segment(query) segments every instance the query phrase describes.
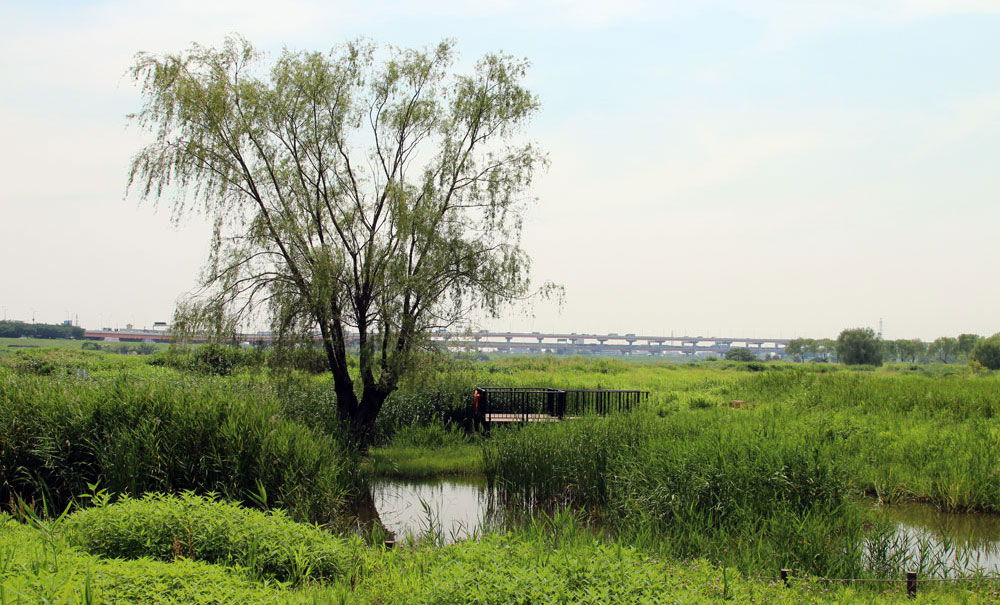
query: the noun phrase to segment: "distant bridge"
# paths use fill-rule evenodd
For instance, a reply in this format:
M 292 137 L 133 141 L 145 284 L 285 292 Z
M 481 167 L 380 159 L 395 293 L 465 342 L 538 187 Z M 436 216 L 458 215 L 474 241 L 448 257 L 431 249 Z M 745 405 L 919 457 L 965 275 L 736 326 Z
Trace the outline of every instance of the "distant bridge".
M 452 350 L 485 352 L 553 354 L 677 356 L 723 355 L 732 348 L 746 348 L 761 357 L 774 356 L 784 357 L 788 339 L 690 336 L 655 336 L 632 334 L 551 333 L 533 332 L 493 332 L 484 330 L 476 332 L 440 331 L 431 333 L 431 339 Z M 169 330 L 103 329 L 85 331 L 84 337 L 93 340 L 166 343 L 172 340 Z M 241 343 L 269 345 L 277 339 L 271 332 L 259 332 L 254 334 L 240 334 L 235 340 Z M 347 334 L 347 346 L 358 347 L 358 334 Z M 202 342 L 210 340 L 207 336 L 187 338 L 191 342 Z

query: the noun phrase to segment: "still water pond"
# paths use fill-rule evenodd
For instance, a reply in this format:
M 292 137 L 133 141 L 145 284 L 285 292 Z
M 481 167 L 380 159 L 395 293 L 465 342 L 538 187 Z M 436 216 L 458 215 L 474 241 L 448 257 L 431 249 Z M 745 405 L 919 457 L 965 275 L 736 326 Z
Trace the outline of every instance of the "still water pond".
M 492 520 L 489 493 L 483 480 L 450 480 L 417 482 L 409 481 L 383 480 L 371 484 L 372 505 L 382 525 L 400 541 L 427 536 L 430 531 L 436 539 L 449 543 L 481 533 Z M 946 513 L 926 504 L 910 503 L 882 507 L 878 509 L 895 527 L 897 540 L 906 541 L 913 563 L 932 558 L 949 568 L 980 569 L 990 573 L 1000 573 L 1000 519 L 999 515 Z
M 382 525 L 400 541 L 427 536 L 429 531 L 447 543 L 474 536 L 481 532 L 489 511 L 488 492 L 484 481 L 469 480 L 419 481 L 376 481 L 371 486 L 372 500 Z
M 881 507 L 886 519 L 895 525 L 895 534 L 898 539 L 906 540 L 908 553 L 914 563 L 913 568 L 921 568 L 920 561 L 932 561 L 931 572 L 936 567 L 966 573 L 981 571 L 992 575 L 1000 573 L 1000 515 L 976 513 L 949 513 L 941 511 L 932 505 L 917 503 L 907 503 Z

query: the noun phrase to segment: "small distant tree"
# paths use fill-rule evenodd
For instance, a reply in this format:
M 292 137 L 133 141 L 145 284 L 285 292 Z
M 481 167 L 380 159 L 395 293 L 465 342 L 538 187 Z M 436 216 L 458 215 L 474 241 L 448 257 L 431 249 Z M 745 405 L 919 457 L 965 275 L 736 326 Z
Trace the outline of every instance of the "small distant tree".
M 893 362 L 898 360 L 899 354 L 896 341 L 888 340 L 881 341 L 882 349 L 882 357 L 884 362 Z
M 882 362 L 881 347 L 880 342 L 871 328 L 844 329 L 838 337 L 836 343 L 836 351 L 841 362 L 850 365 L 869 365 L 880 366 Z
M 836 343 L 833 339 L 819 339 L 811 342 L 811 352 L 819 359 L 825 362 L 828 361 L 836 361 L 835 357 L 837 356 Z
M 806 338 L 797 338 L 789 340 L 785 348 L 785 353 L 795 361 L 803 362 L 807 353 L 810 353 L 813 348 L 814 340 Z
M 731 348 L 725 353 L 725 359 L 729 361 L 734 361 L 749 362 L 758 360 L 757 356 L 747 348 L 739 347 Z
M 971 358 L 983 366 L 993 370 L 1000 369 L 1000 332 L 988 338 L 978 340 L 971 354 Z
M 957 355 L 958 343 L 957 338 L 947 337 L 940 337 L 932 342 L 929 348 L 930 352 L 942 363 L 949 363 L 949 359 Z
M 796 338 L 797 339 L 792 339 L 785 345 L 785 354 L 794 361 L 802 362 L 802 347 L 804 339 Z
M 924 356 L 927 350 L 927 344 L 917 339 L 909 340 L 896 340 L 896 347 L 901 361 L 905 362 L 916 363 L 920 358 Z
M 976 344 L 981 338 L 979 335 L 967 333 L 963 333 L 958 336 L 957 343 L 957 351 L 959 356 L 969 357 Z

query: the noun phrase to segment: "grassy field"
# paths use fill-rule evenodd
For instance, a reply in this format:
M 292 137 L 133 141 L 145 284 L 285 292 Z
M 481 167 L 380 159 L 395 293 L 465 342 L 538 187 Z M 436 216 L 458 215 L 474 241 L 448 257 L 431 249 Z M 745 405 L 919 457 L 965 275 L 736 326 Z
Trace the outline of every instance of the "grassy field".
M 86 508 L 95 495 L 139 507 L 138 544 L 160 541 L 171 562 L 87 546 L 77 538 L 114 521 L 82 509 L 62 521 L 6 521 L 0 537 L 0 596 L 86 602 L 87 595 L 128 601 L 168 583 L 196 601 L 197 578 L 218 584 L 218 601 L 327 602 L 508 602 L 512 600 L 606 602 L 695 602 L 729 596 L 741 600 L 876 602 L 898 598 L 901 586 L 889 593 L 801 581 L 789 590 L 753 576 L 773 577 L 780 566 L 824 576 L 895 577 L 910 564 L 879 521 L 854 504 L 857 497 L 928 501 L 948 510 L 1000 511 L 1000 477 L 994 461 L 1000 458 L 1000 376 L 962 366 L 892 366 L 876 369 L 817 364 L 699 362 L 695 363 L 540 357 L 437 361 L 414 375 L 387 402 L 378 427 L 380 442 L 363 462 L 341 450 L 329 376 L 269 369 L 263 356 L 238 355 L 220 376 L 212 364 L 113 354 L 64 349 L 0 350 L 0 507 L 29 517 L 17 497 L 56 516 L 69 501 Z M 144 493 L 183 494 L 195 511 L 186 518 L 212 517 L 217 497 L 260 509 L 281 509 L 290 518 L 327 522 L 335 534 L 347 535 L 341 520 L 364 476 L 416 478 L 484 473 L 504 501 L 536 513 L 478 539 L 447 547 L 429 544 L 387 553 L 345 536 L 334 548 L 346 562 L 315 577 L 308 549 L 290 553 L 282 574 L 253 572 L 259 556 L 234 534 L 206 546 L 194 527 L 179 529 L 153 508 L 177 505 L 140 498 Z M 487 439 L 461 431 L 475 386 L 644 389 L 651 392 L 649 403 L 633 415 L 497 430 Z M 986 585 L 933 588 L 934 602 L 985 602 L 997 595 Z M 264 520 L 228 511 L 229 528 L 254 528 Z M 194 556 L 215 549 L 226 557 Z
M 483 469 L 482 462 L 483 458 L 480 439 L 467 434 L 458 427 L 447 427 L 439 422 L 433 422 L 428 424 L 404 427 L 396 431 L 390 443 L 371 450 L 371 465 L 373 473 L 378 477 L 413 479 L 481 474 Z
M 110 342 L 83 340 L 56 339 L 20 338 L 0 338 L 0 353 L 46 349 L 87 350 L 83 347 L 97 347 L 101 350 L 114 353 L 128 353 L 130 349 L 137 349 L 163 351 L 167 349 L 170 345 L 159 343 L 142 343 Z

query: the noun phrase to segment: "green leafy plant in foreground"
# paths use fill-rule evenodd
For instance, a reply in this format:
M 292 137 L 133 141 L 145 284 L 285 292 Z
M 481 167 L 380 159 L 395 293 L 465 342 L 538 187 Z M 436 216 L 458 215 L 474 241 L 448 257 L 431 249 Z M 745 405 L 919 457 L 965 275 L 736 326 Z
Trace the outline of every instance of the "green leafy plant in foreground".
M 349 566 L 351 545 L 318 527 L 296 523 L 280 510 L 262 512 L 188 493 L 178 495 L 148 494 L 140 499 L 124 497 L 115 503 L 82 510 L 70 516 L 64 528 L 68 541 L 91 554 L 122 559 L 150 558 L 165 561 L 183 558 L 246 568 L 254 577 L 298 583 L 308 580 L 334 580 L 342 577 Z
M 386 549 L 347 544 L 351 556 L 350 571 L 321 582 L 306 579 L 294 588 L 287 583 L 260 578 L 235 559 L 219 564 L 179 557 L 169 562 L 149 558 L 113 559 L 88 553 L 69 544 L 67 535 L 95 524 L 108 531 L 107 517 L 78 511 L 52 527 L 48 535 L 33 524 L 18 523 L 0 513 L 0 603 L 372 603 L 395 604 L 428 603 L 703 603 L 729 599 L 734 602 L 837 603 L 988 603 L 997 596 L 986 583 L 921 584 L 916 601 L 906 600 L 903 583 L 856 586 L 820 583 L 797 572 L 788 588 L 775 578 L 754 578 L 705 559 L 676 560 L 657 557 L 621 542 L 597 536 L 577 514 L 567 512 L 537 516 L 518 528 L 447 546 Z M 210 501 L 193 497 L 188 503 L 192 508 L 205 507 L 207 512 L 187 511 L 195 517 L 229 517 Z M 124 508 L 115 513 L 132 531 L 145 526 L 145 508 L 135 508 L 135 518 L 126 519 Z M 309 526 L 289 527 L 284 521 L 274 528 L 290 537 L 317 530 Z M 245 511 L 244 523 L 259 530 L 254 511 Z M 143 503 L 148 508 L 170 508 L 175 504 Z M 237 526 L 244 513 L 236 513 L 231 520 Z M 160 526 L 156 520 L 147 529 Z

